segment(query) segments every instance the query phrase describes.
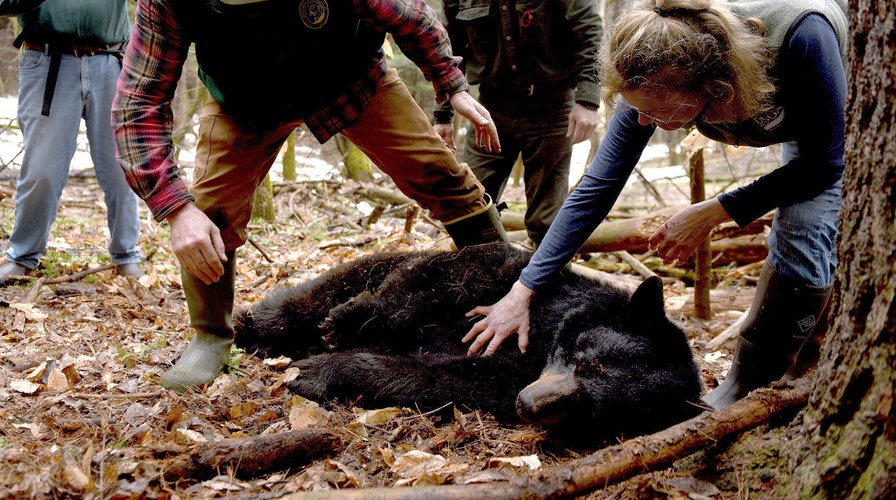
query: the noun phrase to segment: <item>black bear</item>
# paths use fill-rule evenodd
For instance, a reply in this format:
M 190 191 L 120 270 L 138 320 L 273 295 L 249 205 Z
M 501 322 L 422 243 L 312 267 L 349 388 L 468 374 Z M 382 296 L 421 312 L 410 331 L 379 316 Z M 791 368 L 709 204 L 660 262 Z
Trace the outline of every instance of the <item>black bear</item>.
M 277 289 L 249 308 L 237 312 L 234 319 L 237 346 L 266 357 L 285 355 L 294 359 L 301 375 L 289 384 L 289 389 L 310 399 L 356 401 L 367 408 L 394 405 L 430 410 L 451 403 L 462 408 L 481 409 L 504 421 L 524 421 L 606 438 L 654 431 L 699 414 L 702 383 L 683 331 L 669 320 L 664 312 L 661 279 L 649 278 L 631 295 L 604 283 L 564 270 L 547 286 L 536 293 L 530 307 L 530 337 L 527 353 L 520 353 L 514 341 L 506 341 L 493 357 L 466 356 L 467 345 L 459 341 L 476 320 L 464 317 L 476 305 L 495 303 L 509 290 L 532 254 L 500 243 L 469 247 L 453 252 L 391 253 L 371 256 L 343 264 L 302 285 Z

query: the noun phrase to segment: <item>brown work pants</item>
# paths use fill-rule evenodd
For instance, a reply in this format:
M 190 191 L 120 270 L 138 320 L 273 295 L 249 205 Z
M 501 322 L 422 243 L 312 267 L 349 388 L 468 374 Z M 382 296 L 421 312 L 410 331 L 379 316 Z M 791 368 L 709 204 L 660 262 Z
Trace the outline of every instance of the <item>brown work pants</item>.
M 434 130 L 424 112 L 416 103 L 394 69 L 389 69 L 379 89 L 368 106 L 357 120 L 341 132 L 362 150 L 382 171 L 390 176 L 400 190 L 442 221 L 450 221 L 485 208 L 484 190 L 467 165 L 458 163 Z M 288 135 L 303 122 L 299 121 L 280 124 L 263 130 L 245 126 L 223 111 L 218 103 L 211 101 L 202 110 L 193 183 L 189 190 L 196 196 L 196 205 L 208 215 L 221 230 L 226 250 L 232 250 L 247 242 L 246 227 L 250 219 L 255 190 L 269 171 Z

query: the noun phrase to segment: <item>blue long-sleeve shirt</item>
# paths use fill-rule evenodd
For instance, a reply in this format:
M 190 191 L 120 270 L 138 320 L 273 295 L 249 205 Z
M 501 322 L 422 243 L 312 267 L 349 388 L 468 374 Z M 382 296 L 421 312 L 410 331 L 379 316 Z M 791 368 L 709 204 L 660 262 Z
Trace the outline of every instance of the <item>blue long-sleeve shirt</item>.
M 793 25 L 792 32 L 777 61 L 779 113 L 783 112 L 781 125 L 770 130 L 746 123 L 726 125 L 697 123 L 697 128 L 711 138 L 728 143 L 759 145 L 796 141 L 800 157 L 749 184 L 719 196 L 720 202 L 730 216 L 742 227 L 776 207 L 813 198 L 835 183 L 842 176 L 844 151 L 846 78 L 835 31 L 822 15 L 808 14 Z M 571 193 L 527 267 L 521 273 L 520 282 L 534 290 L 543 285 L 574 256 L 614 205 L 657 126 L 638 124 L 638 110 L 621 103 L 616 109 L 594 159 L 576 189 Z

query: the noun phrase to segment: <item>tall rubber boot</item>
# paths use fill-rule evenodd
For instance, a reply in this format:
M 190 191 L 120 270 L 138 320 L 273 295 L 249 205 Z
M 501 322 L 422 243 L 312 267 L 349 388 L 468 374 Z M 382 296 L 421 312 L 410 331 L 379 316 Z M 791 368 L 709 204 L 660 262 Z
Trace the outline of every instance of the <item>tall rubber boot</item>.
M 783 381 L 792 381 L 802 377 L 817 366 L 819 362 L 821 348 L 826 334 L 830 325 L 831 319 L 829 315 L 830 303 L 828 299 L 827 306 L 821 314 L 821 318 L 811 334 L 806 339 L 794 360 L 784 375 L 781 379 Z
M 501 241 L 506 242 L 507 236 L 500 218 L 499 212 L 492 201 L 490 196 L 486 194 L 487 205 L 475 212 L 447 222 L 442 223 L 454 242 L 455 246 L 459 249 L 469 246 Z
M 190 325 L 195 331 L 195 335 L 173 368 L 162 375 L 160 383 L 165 388 L 182 393 L 190 387 L 209 383 L 214 380 L 228 362 L 234 335 L 232 324 L 232 314 L 234 299 L 235 261 L 235 251 L 226 253 L 228 260 L 224 265 L 224 274 L 216 283 L 206 284 L 199 279 L 182 270 L 182 281 L 191 319 Z
M 829 299 L 832 286 L 819 287 L 806 285 L 784 277 L 766 262 L 761 272 L 754 300 L 747 319 L 739 337 L 730 371 L 724 381 L 715 389 L 703 397 L 703 401 L 717 410 L 727 407 L 745 396 L 751 391 L 781 378 L 796 359 L 807 338 L 811 337 L 819 322 Z

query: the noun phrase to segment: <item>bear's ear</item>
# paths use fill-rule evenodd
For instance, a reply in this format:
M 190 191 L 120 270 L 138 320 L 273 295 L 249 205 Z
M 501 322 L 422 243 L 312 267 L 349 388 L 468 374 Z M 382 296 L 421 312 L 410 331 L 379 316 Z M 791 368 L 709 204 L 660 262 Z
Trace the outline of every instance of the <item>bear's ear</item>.
M 640 284 L 631 297 L 629 301 L 629 312 L 636 318 L 641 318 L 649 320 L 658 317 L 665 317 L 662 280 L 658 277 L 652 276 Z

